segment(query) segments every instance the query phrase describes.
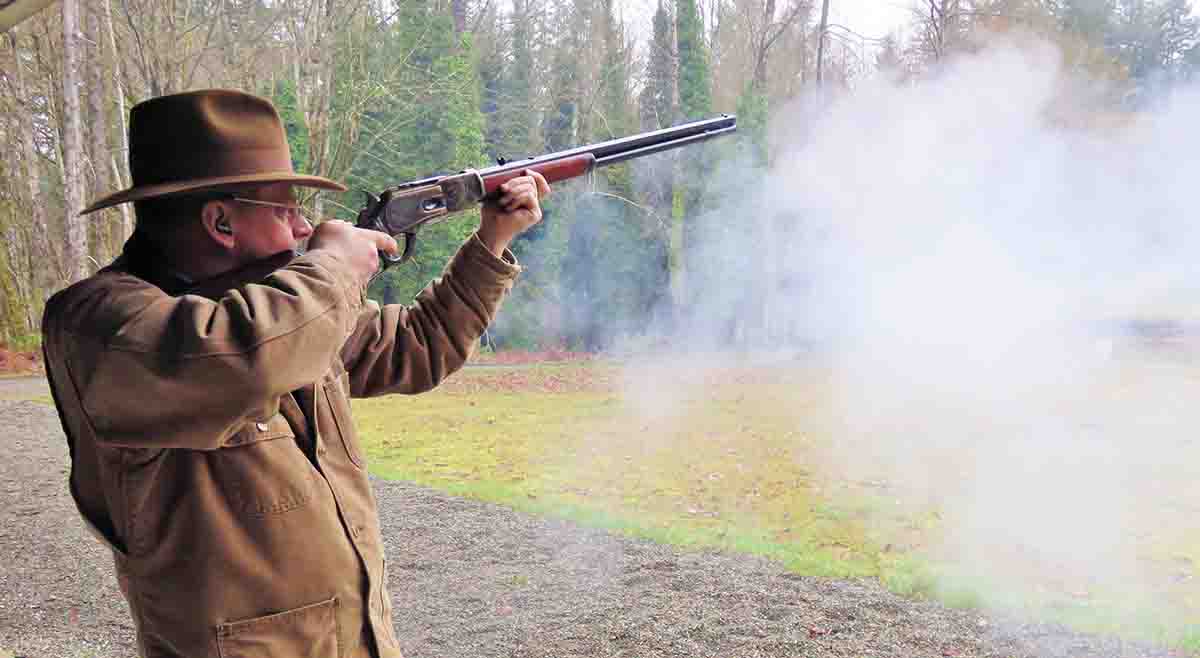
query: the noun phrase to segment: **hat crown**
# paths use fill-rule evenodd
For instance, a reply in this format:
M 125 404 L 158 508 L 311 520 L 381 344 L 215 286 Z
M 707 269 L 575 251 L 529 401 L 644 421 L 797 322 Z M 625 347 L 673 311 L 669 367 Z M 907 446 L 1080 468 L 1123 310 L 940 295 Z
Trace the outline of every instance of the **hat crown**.
M 274 107 L 266 99 L 233 90 L 201 90 L 154 98 L 133 106 L 130 117 L 130 169 L 134 186 L 154 185 L 182 181 L 270 173 L 293 174 L 290 151 L 282 123 Z
M 131 108 L 129 128 L 131 187 L 102 197 L 83 209 L 81 215 L 122 203 L 152 198 L 201 193 L 244 184 L 267 184 L 285 182 L 295 185 L 329 190 L 346 191 L 342 184 L 321 176 L 296 174 L 292 166 L 290 150 L 282 122 L 270 100 L 235 90 L 209 89 L 175 94 L 147 100 Z

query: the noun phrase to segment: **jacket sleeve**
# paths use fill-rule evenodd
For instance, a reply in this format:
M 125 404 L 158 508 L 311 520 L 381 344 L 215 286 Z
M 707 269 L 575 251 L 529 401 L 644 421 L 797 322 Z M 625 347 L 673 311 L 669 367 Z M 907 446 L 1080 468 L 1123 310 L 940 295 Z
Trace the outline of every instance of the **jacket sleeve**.
M 280 396 L 320 378 L 352 330 L 363 302 L 363 291 L 347 267 L 330 253 L 313 253 L 297 259 L 259 282 L 235 286 L 213 299 L 197 295 L 172 296 L 132 276 L 120 276 L 106 284 L 67 289 L 48 303 L 43 324 L 49 368 L 65 369 L 68 381 L 59 384 L 71 386 L 99 443 L 117 446 L 204 449 L 218 449 L 248 421 L 264 420 L 276 414 Z
M 449 262 L 441 277 L 431 282 L 409 306 L 394 304 L 382 306 L 369 301 L 358 315 L 357 326 L 342 349 L 342 359 L 349 373 L 350 394 L 355 397 L 367 397 L 390 393 L 420 393 L 431 389 L 463 365 L 514 283 L 521 269 L 509 251 L 501 259 L 487 249 L 476 235 L 472 235 Z

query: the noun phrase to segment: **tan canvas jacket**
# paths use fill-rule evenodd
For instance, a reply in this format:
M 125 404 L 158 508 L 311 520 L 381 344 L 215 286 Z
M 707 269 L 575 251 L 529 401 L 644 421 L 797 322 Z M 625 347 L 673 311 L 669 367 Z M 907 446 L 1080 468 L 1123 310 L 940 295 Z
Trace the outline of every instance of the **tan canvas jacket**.
M 47 304 L 43 327 L 47 369 L 72 456 L 71 491 L 90 528 L 113 549 L 119 581 L 137 626 L 139 648 L 146 658 L 400 657 L 392 627 L 384 553 L 375 503 L 347 398 L 428 390 L 463 364 L 520 270 L 509 254 L 499 260 L 474 235 L 410 307 L 369 303 L 341 261 L 325 253 L 283 258 L 188 293 L 133 240 L 120 260 L 98 274 L 55 295 Z

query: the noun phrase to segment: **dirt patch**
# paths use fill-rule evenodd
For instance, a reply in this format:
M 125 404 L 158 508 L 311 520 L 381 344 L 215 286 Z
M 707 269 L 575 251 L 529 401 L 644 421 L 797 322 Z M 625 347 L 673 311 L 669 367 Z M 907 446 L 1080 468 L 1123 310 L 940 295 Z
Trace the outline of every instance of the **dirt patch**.
M 471 357 L 471 363 L 483 365 L 519 365 L 543 363 L 577 361 L 586 361 L 598 358 L 593 353 L 579 352 L 563 349 L 549 349 L 536 351 L 516 350 L 506 350 L 497 352 L 479 351 Z
M 798 576 L 769 561 L 744 555 L 686 551 L 549 520 L 399 482 L 376 481 L 398 634 L 407 657 L 568 657 L 581 656 L 796 657 L 1138 657 L 1182 655 L 1163 649 L 1010 620 L 898 597 L 872 581 L 846 581 Z M 26 400 L 0 402 L 0 419 L 8 438 L 0 444 L 0 552 L 6 564 L 0 572 L 0 651 L 30 658 L 125 658 L 135 654 L 134 631 L 116 583 L 110 557 L 83 529 L 66 491 L 68 465 L 65 442 L 52 407 Z
M 439 385 L 437 392 L 454 395 L 472 395 L 486 393 L 614 393 L 619 383 L 619 371 L 612 367 L 585 364 L 544 367 L 538 367 L 534 364 L 519 364 L 511 367 L 482 367 L 470 369 L 469 376 L 458 375 L 447 379 Z
M 0 346 L 0 377 L 39 374 L 44 372 L 41 353 L 36 351 L 14 351 Z

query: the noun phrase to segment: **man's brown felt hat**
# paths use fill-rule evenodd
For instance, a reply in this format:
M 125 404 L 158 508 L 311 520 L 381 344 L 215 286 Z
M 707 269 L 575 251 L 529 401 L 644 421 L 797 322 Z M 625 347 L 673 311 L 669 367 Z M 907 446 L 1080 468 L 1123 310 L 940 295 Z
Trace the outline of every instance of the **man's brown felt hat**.
M 129 162 L 133 186 L 95 201 L 79 214 L 84 214 L 122 203 L 152 198 L 205 192 L 236 184 L 289 182 L 299 186 L 345 191 L 344 185 L 322 177 L 296 174 L 292 166 L 290 150 L 282 123 L 274 107 L 268 100 L 239 91 L 215 89 L 188 92 L 153 98 L 131 108 L 129 130 Z

